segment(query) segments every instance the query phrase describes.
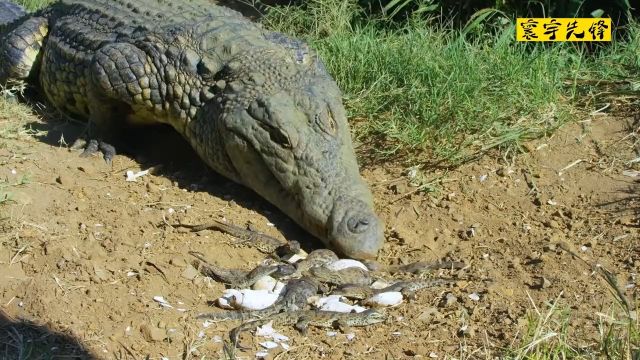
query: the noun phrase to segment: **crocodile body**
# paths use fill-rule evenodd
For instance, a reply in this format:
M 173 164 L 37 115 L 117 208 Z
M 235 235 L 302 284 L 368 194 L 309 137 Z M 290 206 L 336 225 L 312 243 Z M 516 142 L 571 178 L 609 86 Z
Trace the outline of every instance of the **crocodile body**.
M 18 5 L 8 2 L 0 2 L 0 26 L 7 24 L 11 22 L 16 19 L 26 15 L 26 13 L 24 9 Z
M 375 213 L 370 190 L 360 176 L 339 88 L 313 51 L 302 42 L 264 29 L 233 10 L 213 5 L 203 0 L 60 0 L 37 12 L 28 15 L 0 0 L 0 85 L 12 81 L 26 81 L 40 86 L 53 106 L 72 116 L 89 120 L 91 135 L 103 139 L 113 138 L 122 124 L 168 124 L 181 134 L 209 166 L 222 175 L 255 191 L 329 246 L 350 257 L 374 258 L 383 243 L 382 225 Z

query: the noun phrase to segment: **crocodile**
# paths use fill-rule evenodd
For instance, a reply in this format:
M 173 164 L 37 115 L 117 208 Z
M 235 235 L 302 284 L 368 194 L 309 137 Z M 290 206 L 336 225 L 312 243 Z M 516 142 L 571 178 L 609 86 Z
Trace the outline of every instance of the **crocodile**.
M 377 289 L 365 285 L 355 284 L 346 284 L 338 287 L 330 293 L 334 295 L 340 295 L 350 299 L 364 300 L 378 294 L 389 292 L 401 292 L 403 296 L 409 299 L 415 298 L 415 292 L 428 288 L 455 283 L 455 280 L 451 279 L 446 279 L 436 278 L 424 280 L 420 279 L 416 280 L 404 280 L 396 282 L 383 288 Z
M 325 328 L 338 328 L 344 331 L 350 327 L 362 327 L 383 322 L 388 318 L 385 314 L 373 309 L 369 309 L 359 313 L 345 313 L 329 311 L 313 310 L 302 310 L 279 313 L 265 318 L 246 322 L 231 330 L 229 336 L 232 343 L 236 346 L 238 346 L 239 335 L 243 332 L 271 322 L 275 325 L 293 325 L 298 331 L 304 335 L 307 331 L 309 326 Z
M 190 250 L 189 254 L 200 260 L 192 263 L 193 267 L 197 269 L 204 275 L 219 281 L 233 288 L 246 288 L 254 285 L 257 281 L 266 276 L 271 276 L 275 278 L 279 278 L 292 275 L 295 271 L 295 267 L 289 264 L 265 265 L 259 265 L 250 271 L 235 269 L 228 269 L 220 267 L 206 260 L 203 254 Z
M 110 144 L 125 125 L 139 126 L 157 124 L 169 125 L 182 135 L 206 164 L 219 174 L 250 189 L 271 203 L 330 248 L 348 257 L 359 259 L 375 258 L 384 241 L 383 225 L 374 208 L 371 190 L 360 174 L 340 89 L 315 51 L 302 41 L 266 29 L 233 10 L 201 0 L 59 0 L 36 12 L 24 15 L 5 0 L 0 2 L 0 84 L 23 81 L 37 86 L 55 108 L 71 117 L 88 120 L 87 145 L 82 156 L 100 151 L 109 162 L 116 150 Z

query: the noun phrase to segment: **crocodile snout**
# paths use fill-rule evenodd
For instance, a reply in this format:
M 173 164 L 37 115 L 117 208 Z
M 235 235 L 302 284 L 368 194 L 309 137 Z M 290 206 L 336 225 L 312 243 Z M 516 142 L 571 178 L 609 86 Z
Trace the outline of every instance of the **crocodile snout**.
M 383 245 L 384 237 L 382 224 L 371 208 L 365 202 L 354 199 L 344 199 L 342 198 L 337 200 L 329 220 L 329 230 L 328 239 L 333 248 L 347 256 L 356 259 L 371 259 L 376 257 L 378 252 Z

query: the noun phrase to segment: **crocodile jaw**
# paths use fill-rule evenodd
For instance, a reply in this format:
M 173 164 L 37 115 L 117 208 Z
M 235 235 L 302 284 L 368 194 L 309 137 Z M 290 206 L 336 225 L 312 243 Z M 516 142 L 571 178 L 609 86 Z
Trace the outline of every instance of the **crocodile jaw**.
M 325 245 L 349 257 L 360 259 L 374 258 L 383 244 L 383 227 L 373 208 L 372 194 L 360 175 L 345 113 L 338 88 L 332 80 L 322 78 L 295 89 L 278 89 L 258 95 L 248 102 L 236 107 L 215 105 L 201 114 L 201 118 L 212 118 L 221 108 L 225 109 L 223 117 L 216 121 L 216 130 L 208 132 L 217 140 L 209 140 L 204 143 L 218 143 L 215 150 L 217 159 L 221 158 L 219 151 L 224 152 L 225 166 L 218 161 L 210 162 L 213 168 L 230 178 L 250 188 L 284 212 L 303 228 L 323 241 Z M 205 159 L 212 159 L 212 148 L 202 144 L 196 147 Z

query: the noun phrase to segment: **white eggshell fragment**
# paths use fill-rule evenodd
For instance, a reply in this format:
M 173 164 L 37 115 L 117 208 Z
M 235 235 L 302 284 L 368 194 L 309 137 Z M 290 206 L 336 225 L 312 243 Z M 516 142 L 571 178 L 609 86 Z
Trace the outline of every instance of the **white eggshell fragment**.
M 242 298 L 243 294 L 239 291 L 235 289 L 229 289 L 225 290 L 222 296 L 216 300 L 217 305 L 222 308 L 225 309 L 234 309 L 234 306 L 232 304 L 232 299 L 237 298 Z M 233 300 L 236 301 L 238 300 Z
M 268 341 L 260 343 L 261 346 L 267 349 L 272 349 L 278 347 L 278 344 L 272 341 Z
M 282 258 L 285 261 L 291 264 L 297 263 L 299 261 L 307 258 L 308 253 L 304 250 L 300 250 L 298 253 L 294 254 L 287 255 Z
M 270 292 L 266 290 L 260 290 L 244 289 L 240 290 L 232 289 L 226 289 L 222 296 L 217 302 L 220 307 L 230 306 L 234 309 L 245 310 L 261 310 L 274 304 L 279 295 Z
M 376 280 L 376 281 L 372 283 L 370 287 L 374 289 L 382 289 L 387 287 L 391 284 L 387 282 L 382 280 Z
M 378 307 L 397 306 L 403 302 L 403 296 L 401 292 L 395 291 L 390 292 L 386 292 L 377 294 L 365 300 L 364 303 L 369 306 Z
M 266 290 L 273 293 L 279 285 L 279 281 L 274 278 L 270 276 L 265 276 L 256 281 L 255 283 L 252 287 L 253 290 Z
M 285 283 L 278 281 L 277 281 L 275 286 L 273 290 L 271 291 L 275 294 L 280 294 L 285 287 L 286 285 Z
M 370 271 L 369 270 L 362 262 L 356 260 L 350 259 L 340 259 L 326 266 L 329 269 L 335 271 L 353 267 L 357 267 L 361 268 L 366 271 Z
M 312 305 L 320 310 L 325 311 L 330 311 L 346 313 L 356 312 L 357 313 L 362 312 L 366 310 L 364 307 L 356 305 L 352 305 L 339 301 L 345 298 L 339 295 L 338 295 L 330 295 L 326 297 L 318 297 L 313 300 Z

